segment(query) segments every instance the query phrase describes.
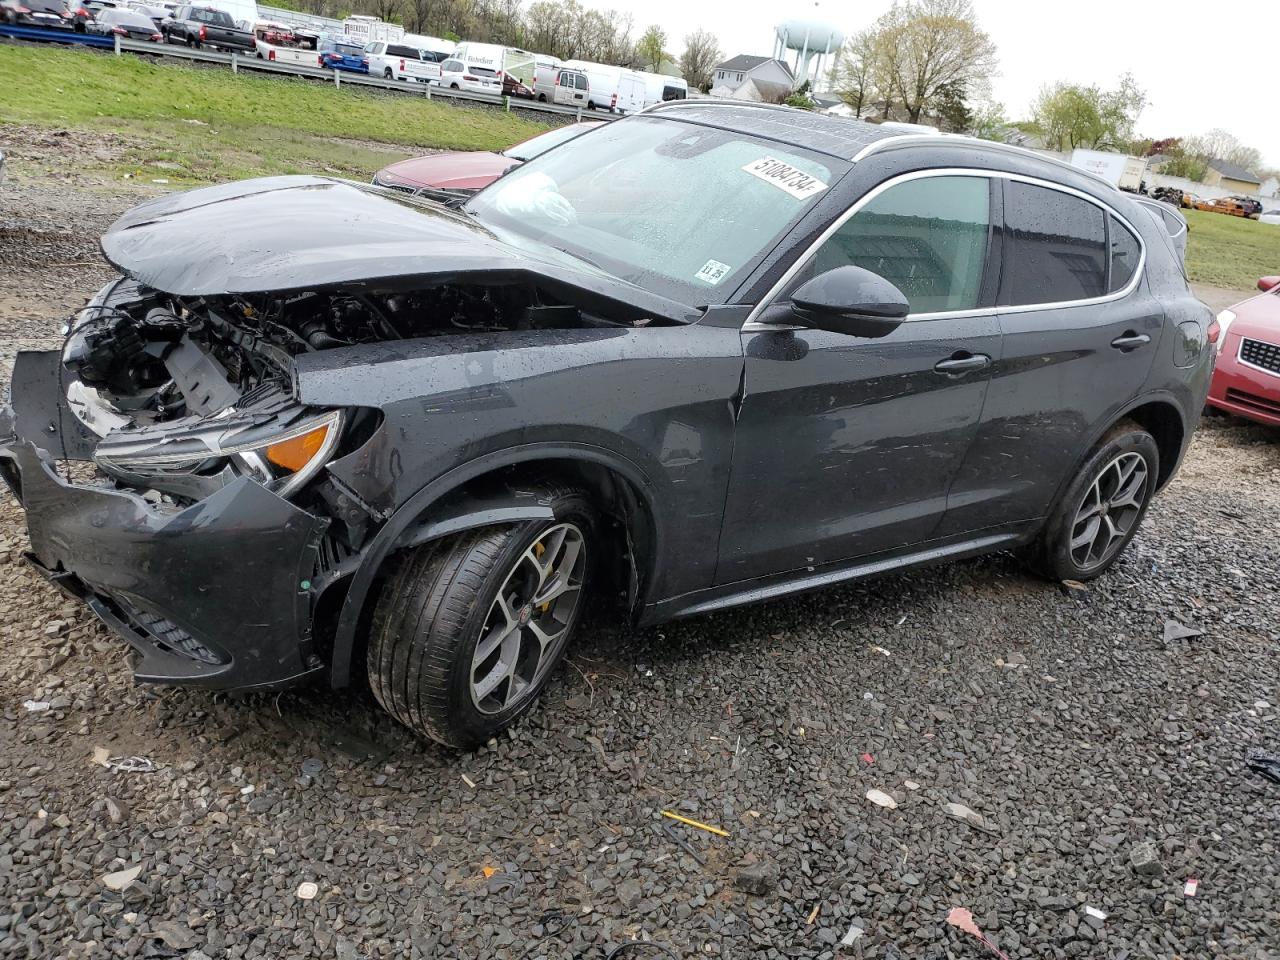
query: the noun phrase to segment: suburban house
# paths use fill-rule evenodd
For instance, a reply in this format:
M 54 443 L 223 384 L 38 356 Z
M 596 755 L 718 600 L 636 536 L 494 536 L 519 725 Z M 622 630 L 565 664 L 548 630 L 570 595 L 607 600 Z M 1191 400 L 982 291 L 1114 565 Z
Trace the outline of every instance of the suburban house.
M 1204 178 L 1205 184 L 1240 194 L 1256 194 L 1260 192 L 1261 179 L 1245 168 L 1220 160 L 1215 159 L 1208 161 L 1208 170 Z
M 711 96 L 761 102 L 778 102 L 790 95 L 795 86 L 795 77 L 790 66 L 783 61 L 769 57 L 748 55 L 739 55 L 717 65 L 714 70 L 712 86 L 710 92 Z

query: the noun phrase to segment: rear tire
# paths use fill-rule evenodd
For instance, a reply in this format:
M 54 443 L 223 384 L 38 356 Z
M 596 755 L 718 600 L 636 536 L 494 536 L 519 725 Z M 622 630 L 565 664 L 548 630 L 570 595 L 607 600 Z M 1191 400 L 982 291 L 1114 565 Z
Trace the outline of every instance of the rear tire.
M 548 484 L 538 499 L 551 507 L 556 519 L 477 529 L 426 544 L 400 557 L 375 606 L 367 657 L 369 679 L 374 696 L 391 715 L 415 732 L 451 747 L 469 749 L 484 743 L 532 708 L 565 651 L 585 605 L 596 548 L 597 516 L 583 493 L 571 488 Z
M 1112 567 L 1140 527 L 1153 495 L 1159 471 L 1159 449 L 1152 435 L 1132 420 L 1120 421 L 1099 441 L 1057 503 L 1029 556 L 1032 567 L 1049 579 L 1087 581 L 1099 576 Z
M 384 68 L 384 79 L 390 80 L 394 79 L 392 70 L 389 68 Z

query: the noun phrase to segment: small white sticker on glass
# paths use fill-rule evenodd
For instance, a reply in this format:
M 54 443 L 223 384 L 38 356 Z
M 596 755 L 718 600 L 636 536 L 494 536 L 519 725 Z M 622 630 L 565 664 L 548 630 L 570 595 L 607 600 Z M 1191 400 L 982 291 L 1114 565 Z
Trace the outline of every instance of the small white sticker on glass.
M 711 285 L 716 285 L 733 269 L 728 265 L 710 258 L 695 275 L 695 279 L 705 282 Z
M 813 196 L 825 189 L 827 184 L 789 164 L 771 157 L 765 157 L 745 165 L 740 169 L 782 190 L 797 199 L 804 200 Z

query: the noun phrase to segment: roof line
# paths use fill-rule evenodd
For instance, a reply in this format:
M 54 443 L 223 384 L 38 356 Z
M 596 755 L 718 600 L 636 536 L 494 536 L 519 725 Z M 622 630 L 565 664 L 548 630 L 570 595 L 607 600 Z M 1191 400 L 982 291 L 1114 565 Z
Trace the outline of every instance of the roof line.
M 877 140 L 863 147 L 851 158 L 855 163 L 882 149 L 913 144 L 965 143 L 1004 153 L 1030 158 L 1071 171 L 1094 180 L 1112 189 L 1116 189 L 1114 185 L 1100 176 L 1055 157 L 1022 147 L 997 141 L 991 141 L 965 135 L 948 133 L 918 134 L 894 135 Z

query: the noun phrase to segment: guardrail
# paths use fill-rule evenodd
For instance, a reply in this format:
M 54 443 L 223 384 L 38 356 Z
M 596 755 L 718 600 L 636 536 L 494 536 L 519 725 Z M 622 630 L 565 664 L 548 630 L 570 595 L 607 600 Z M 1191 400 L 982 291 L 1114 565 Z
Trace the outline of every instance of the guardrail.
M 567 117 L 606 120 L 618 119 L 618 115 L 602 111 L 586 111 L 581 107 L 570 107 L 492 94 L 484 94 L 452 89 L 409 80 L 397 81 L 346 71 L 272 61 L 253 55 L 246 55 L 153 42 L 134 41 L 119 37 L 4 25 L 0 25 L 0 36 L 23 40 L 77 44 L 112 49 L 117 56 L 127 53 L 174 58 L 186 61 L 228 66 L 235 74 L 243 70 L 302 77 L 313 80 L 333 83 L 336 88 L 345 85 L 384 90 L 399 94 L 464 103 L 471 103 L 504 109 Z

